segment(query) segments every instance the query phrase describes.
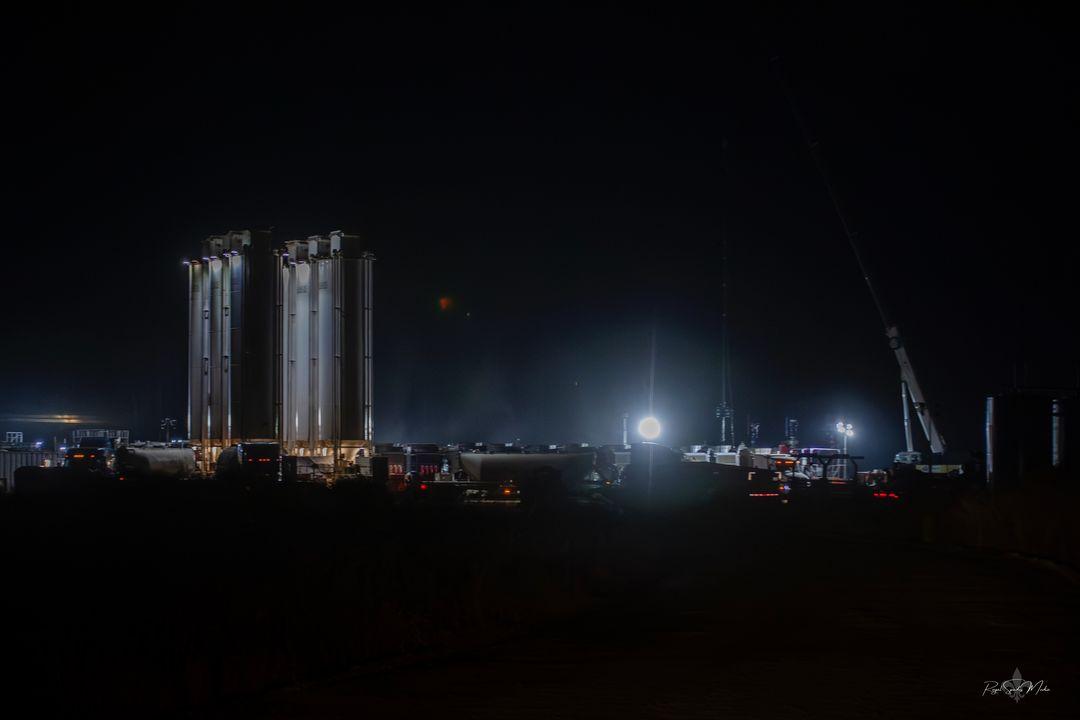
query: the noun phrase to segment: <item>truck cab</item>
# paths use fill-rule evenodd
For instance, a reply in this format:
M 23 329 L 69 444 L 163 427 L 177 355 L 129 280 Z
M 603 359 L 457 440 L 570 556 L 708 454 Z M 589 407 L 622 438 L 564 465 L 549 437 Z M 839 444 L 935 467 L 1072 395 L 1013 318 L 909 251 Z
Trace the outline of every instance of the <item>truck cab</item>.
M 64 466 L 76 471 L 99 475 L 112 475 L 115 467 L 115 457 L 112 449 L 106 446 L 97 446 L 85 447 L 81 446 L 69 448 L 65 453 Z
M 260 484 L 281 482 L 283 478 L 280 444 L 274 442 L 254 442 L 250 443 L 241 443 L 224 449 L 218 457 L 215 474 L 218 478 L 239 481 L 245 484 L 259 483 Z

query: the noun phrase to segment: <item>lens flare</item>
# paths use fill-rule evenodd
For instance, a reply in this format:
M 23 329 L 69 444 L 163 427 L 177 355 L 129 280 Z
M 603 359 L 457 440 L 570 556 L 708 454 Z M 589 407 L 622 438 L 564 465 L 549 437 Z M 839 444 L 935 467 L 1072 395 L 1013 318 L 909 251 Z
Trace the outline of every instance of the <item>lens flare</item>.
M 650 416 L 642 419 L 639 423 L 638 431 L 641 436 L 647 440 L 654 440 L 660 436 L 661 428 L 659 421 L 654 417 Z

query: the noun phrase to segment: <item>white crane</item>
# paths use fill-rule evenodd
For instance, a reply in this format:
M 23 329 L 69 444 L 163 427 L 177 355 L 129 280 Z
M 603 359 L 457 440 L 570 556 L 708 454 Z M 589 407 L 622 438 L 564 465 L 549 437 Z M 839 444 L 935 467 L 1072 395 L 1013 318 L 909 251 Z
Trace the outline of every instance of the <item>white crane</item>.
M 798 125 L 835 210 L 883 324 L 889 345 L 895 355 L 900 369 L 901 391 L 906 447 L 906 451 L 896 454 L 896 462 L 907 464 L 917 464 L 921 462 L 921 454 L 914 449 L 909 408 L 909 398 L 922 427 L 932 453 L 940 455 L 946 451 L 946 444 L 932 416 L 929 405 L 915 374 L 898 327 L 889 321 L 862 258 L 857 241 L 858 237 L 840 203 L 819 152 L 819 144 L 812 136 L 803 120 L 793 95 L 782 73 L 779 58 L 773 58 L 773 63 L 780 77 L 781 84 L 795 120 Z

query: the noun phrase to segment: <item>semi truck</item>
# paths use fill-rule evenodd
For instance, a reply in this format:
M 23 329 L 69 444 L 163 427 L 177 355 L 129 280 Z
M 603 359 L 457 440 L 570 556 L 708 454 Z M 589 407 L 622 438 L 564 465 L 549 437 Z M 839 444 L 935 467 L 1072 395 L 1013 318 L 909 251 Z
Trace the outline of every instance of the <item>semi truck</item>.
M 218 457 L 215 470 L 215 478 L 249 487 L 275 484 L 283 481 L 281 448 L 278 442 L 251 442 L 237 444 L 223 450 Z

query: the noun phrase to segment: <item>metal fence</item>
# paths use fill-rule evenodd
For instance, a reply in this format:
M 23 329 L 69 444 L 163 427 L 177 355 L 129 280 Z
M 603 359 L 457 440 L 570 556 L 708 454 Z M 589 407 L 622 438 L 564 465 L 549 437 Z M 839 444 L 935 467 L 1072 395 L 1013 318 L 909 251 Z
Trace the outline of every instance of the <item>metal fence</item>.
M 28 466 L 41 466 L 47 464 L 56 465 L 56 454 L 50 451 L 0 451 L 0 494 L 14 492 L 14 475 L 17 468 Z

